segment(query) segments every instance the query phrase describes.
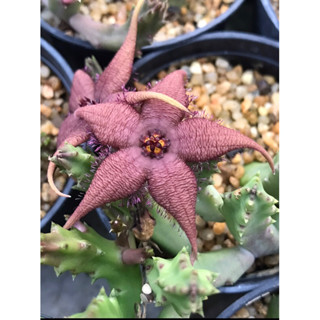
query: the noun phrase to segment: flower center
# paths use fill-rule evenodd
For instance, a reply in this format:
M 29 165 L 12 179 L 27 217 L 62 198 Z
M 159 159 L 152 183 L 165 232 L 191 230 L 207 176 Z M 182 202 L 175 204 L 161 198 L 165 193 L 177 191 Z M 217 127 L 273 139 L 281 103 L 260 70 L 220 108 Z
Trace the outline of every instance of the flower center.
M 161 133 L 161 131 L 157 129 L 155 129 L 151 131 L 148 131 L 148 134 L 144 136 L 141 136 L 140 141 L 143 152 L 142 150 L 143 155 L 158 159 L 162 158 L 170 145 L 170 140 L 165 138 L 165 135 Z

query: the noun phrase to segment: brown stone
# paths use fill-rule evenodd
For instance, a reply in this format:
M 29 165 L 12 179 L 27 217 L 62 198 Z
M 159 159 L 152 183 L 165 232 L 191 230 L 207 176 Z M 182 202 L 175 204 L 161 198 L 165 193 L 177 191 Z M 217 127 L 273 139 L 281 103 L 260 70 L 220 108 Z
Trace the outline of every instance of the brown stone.
M 230 89 L 231 87 L 231 83 L 228 81 L 224 81 L 218 85 L 217 86 L 217 93 L 221 94 L 222 95 L 226 94 Z
M 42 114 L 48 118 L 50 117 L 52 113 L 52 109 L 44 104 L 41 104 L 40 106 L 40 110 L 41 114 Z
M 223 181 L 223 176 L 222 178 L 221 174 L 217 173 L 214 173 L 212 176 L 212 177 L 214 184 L 215 187 L 219 187 L 221 186 Z
M 229 181 L 233 187 L 238 188 L 239 188 L 240 184 L 239 178 L 238 180 L 236 177 L 232 176 L 229 178 Z
M 52 99 L 54 96 L 54 91 L 51 86 L 50 86 L 46 84 L 41 87 L 41 95 L 46 99 Z
M 215 222 L 213 226 L 213 228 L 214 234 L 219 235 L 220 235 L 226 232 L 226 223 L 224 222 Z

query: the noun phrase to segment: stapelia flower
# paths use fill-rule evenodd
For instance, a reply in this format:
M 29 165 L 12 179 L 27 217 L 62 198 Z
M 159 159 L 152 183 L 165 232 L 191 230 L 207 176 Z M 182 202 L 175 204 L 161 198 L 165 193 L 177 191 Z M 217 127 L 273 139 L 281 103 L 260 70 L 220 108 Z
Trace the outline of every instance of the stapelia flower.
M 247 147 L 257 150 L 263 154 L 273 170 L 272 158 L 262 147 L 249 138 L 234 130 L 224 127 L 217 122 L 202 118 L 190 117 L 187 107 L 189 101 L 185 89 L 186 73 L 181 69 L 170 74 L 148 91 L 134 92 L 123 92 L 122 88 L 129 79 L 134 56 L 138 8 L 144 1 L 139 1 L 134 13 L 128 36 L 117 54 L 95 83 L 82 71 L 76 71 L 70 98 L 70 114 L 62 126 L 58 144 L 62 145 L 67 141 L 73 145 L 77 145 L 87 140 L 91 130 L 102 145 L 109 145 L 119 150 L 107 157 L 98 168 L 90 186 L 81 202 L 63 227 L 70 228 L 91 210 L 107 203 L 127 197 L 137 191 L 147 182 L 150 193 L 157 203 L 167 210 L 177 220 L 189 239 L 192 247 L 192 262 L 197 257 L 195 211 L 197 192 L 197 182 L 194 174 L 185 162 L 202 162 L 217 158 L 234 149 Z M 52 176 L 55 164 L 50 164 L 48 175 L 50 183 L 53 187 Z M 135 109 L 134 104 L 143 101 L 140 113 Z

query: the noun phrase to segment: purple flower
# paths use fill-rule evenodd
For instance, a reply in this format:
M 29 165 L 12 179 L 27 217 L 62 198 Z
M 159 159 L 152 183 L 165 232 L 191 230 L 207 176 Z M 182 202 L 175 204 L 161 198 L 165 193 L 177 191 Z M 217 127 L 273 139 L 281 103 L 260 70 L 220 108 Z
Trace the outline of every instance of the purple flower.
M 155 201 L 175 217 L 186 234 L 192 246 L 193 255 L 192 260 L 196 258 L 197 252 L 195 214 L 197 191 L 197 182 L 194 174 L 185 162 L 202 162 L 217 158 L 234 149 L 247 147 L 257 150 L 263 154 L 273 170 L 272 158 L 263 148 L 251 139 L 234 130 L 221 126 L 218 122 L 203 118 L 191 117 L 188 109 L 189 99 L 185 90 L 186 73 L 182 70 L 175 71 L 147 91 L 125 92 L 121 89 L 130 78 L 135 49 L 138 11 L 143 1 L 139 1 L 134 13 L 127 38 L 113 59 L 95 83 L 84 71 L 79 70 L 75 73 L 70 98 L 70 114 L 62 124 L 58 139 L 58 150 L 66 141 L 73 145 L 78 145 L 89 139 L 89 135 L 91 131 L 102 145 L 109 145 L 118 150 L 103 161 L 97 170 L 91 184 L 82 201 L 63 227 L 69 228 L 94 208 L 129 196 L 140 189 L 147 181 L 149 191 Z M 49 164 L 48 179 L 51 186 L 57 191 L 53 183 L 54 163 Z M 141 112 L 136 111 L 134 104 L 142 102 Z M 86 100 L 88 105 L 82 105 Z

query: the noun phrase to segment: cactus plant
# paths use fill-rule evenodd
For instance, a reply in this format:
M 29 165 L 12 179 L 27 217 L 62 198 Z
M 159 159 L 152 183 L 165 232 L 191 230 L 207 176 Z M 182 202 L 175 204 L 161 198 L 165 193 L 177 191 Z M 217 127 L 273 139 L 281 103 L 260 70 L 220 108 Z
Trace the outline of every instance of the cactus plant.
M 107 49 L 113 51 L 117 51 L 124 41 L 130 25 L 132 14 L 128 19 L 126 23 L 122 25 L 112 24 L 114 25 L 107 25 L 100 22 L 94 21 L 91 17 L 80 12 L 80 1 L 73 0 L 68 2 L 60 0 L 43 0 L 42 4 L 46 7 L 57 17 L 61 20 L 70 25 L 71 28 L 80 34 L 83 39 L 91 43 L 94 47 Z M 164 25 L 168 7 L 168 1 L 152 0 L 145 1 L 139 15 L 139 22 L 138 35 L 136 47 L 137 53 L 139 53 L 140 48 L 151 43 L 153 37 L 160 28 Z
M 182 317 L 188 317 L 191 312 L 203 315 L 202 306 L 202 301 L 208 297 L 206 296 L 219 292 L 213 285 L 213 281 L 217 275 L 209 270 L 195 268 L 191 265 L 189 255 L 186 249 L 182 248 L 180 252 L 171 260 L 164 259 L 156 257 L 146 262 L 147 278 L 150 285 L 156 297 L 156 305 L 171 305 L 178 314 Z
M 41 262 L 55 267 L 57 275 L 68 270 L 74 275 L 83 272 L 88 273 L 93 279 L 106 278 L 110 284 L 112 291 L 108 298 L 103 289 L 85 311 L 71 317 L 129 317 L 140 316 L 145 304 L 143 285 L 148 282 L 152 291 L 146 299 L 164 307 L 161 317 L 176 315 L 188 318 L 193 311 L 203 315 L 202 301 L 210 295 L 218 292 L 216 286 L 233 283 L 252 265 L 254 258 L 278 251 L 278 230 L 274 226 L 272 216 L 277 214 L 276 200 L 265 192 L 259 176 L 254 176 L 241 188 L 220 196 L 215 190 L 211 176 L 217 169 L 215 160 L 230 150 L 240 147 L 248 147 L 260 151 L 268 161 L 272 171 L 273 162 L 269 154 L 255 142 L 236 131 L 222 126 L 218 122 L 196 116 L 189 110 L 184 85 L 185 71 L 176 71 L 148 91 L 137 92 L 124 89 L 124 84 L 129 80 L 134 56 L 138 15 L 144 1 L 139 0 L 133 15 L 128 35 L 124 43 L 108 67 L 101 73 L 95 59 L 87 60 L 87 73 L 81 70 L 76 72 L 70 97 L 70 113 L 63 124 L 59 133 L 57 150 L 51 159 L 48 171 L 49 184 L 54 188 L 52 177 L 56 166 L 77 180 L 77 187 L 86 192 L 85 197 L 63 227 L 53 224 L 50 234 L 41 234 Z M 237 242 L 237 247 L 205 253 L 197 253 L 195 214 L 197 210 L 207 221 L 225 221 Z M 91 210 L 102 205 L 106 214 L 111 220 L 112 229 L 117 235 L 116 241 L 105 239 L 79 220 Z M 83 150 L 78 146 L 85 142 L 92 148 Z

